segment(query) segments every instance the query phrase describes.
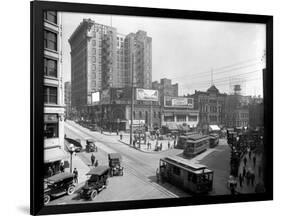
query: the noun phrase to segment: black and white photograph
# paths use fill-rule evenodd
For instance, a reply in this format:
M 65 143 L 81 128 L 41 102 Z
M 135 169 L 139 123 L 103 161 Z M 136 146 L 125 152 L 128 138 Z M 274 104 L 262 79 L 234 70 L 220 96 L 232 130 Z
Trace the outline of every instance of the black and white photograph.
M 273 77 L 272 16 L 149 8 L 35 1 L 31 3 L 31 101 L 30 196 L 31 214 L 54 214 L 156 208 L 272 200 L 273 196 L 273 91 L 272 87 Z
M 266 71 L 266 24 L 145 17 L 74 13 L 54 11 L 44 11 L 44 196 L 44 205 L 53 205 L 158 199 L 206 196 L 264 193 L 267 189 L 264 184 L 265 161 L 263 136 L 264 130 L 263 75 Z

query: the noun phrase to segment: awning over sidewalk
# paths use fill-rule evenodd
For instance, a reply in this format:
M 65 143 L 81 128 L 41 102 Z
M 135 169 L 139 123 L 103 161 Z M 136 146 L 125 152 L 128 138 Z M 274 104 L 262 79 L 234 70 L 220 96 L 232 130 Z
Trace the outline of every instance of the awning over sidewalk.
M 220 131 L 220 128 L 216 125 L 209 125 L 209 129 L 212 131 Z
M 44 163 L 49 163 L 57 161 L 66 159 L 67 158 L 67 154 L 60 148 L 57 147 L 55 148 L 44 149 Z

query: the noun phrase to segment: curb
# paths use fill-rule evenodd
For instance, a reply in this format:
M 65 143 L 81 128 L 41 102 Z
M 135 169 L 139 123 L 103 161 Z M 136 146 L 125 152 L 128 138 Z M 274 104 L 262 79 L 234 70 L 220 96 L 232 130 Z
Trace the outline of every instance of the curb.
M 116 135 L 117 134 L 107 134 L 98 132 L 102 135 L 109 136 L 118 136 L 119 138 L 120 134 Z M 129 136 L 129 134 L 124 135 L 123 133 L 123 136 Z

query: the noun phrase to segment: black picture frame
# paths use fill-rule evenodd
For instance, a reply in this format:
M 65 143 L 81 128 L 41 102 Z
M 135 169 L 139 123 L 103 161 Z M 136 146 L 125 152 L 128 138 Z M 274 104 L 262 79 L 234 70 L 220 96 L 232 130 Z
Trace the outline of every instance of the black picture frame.
M 31 195 L 30 202 L 30 214 L 34 215 L 41 214 L 54 214 L 117 210 L 180 206 L 209 204 L 256 201 L 273 200 L 273 16 L 211 12 L 164 9 L 132 7 L 86 4 L 39 1 L 33 1 L 31 4 L 30 16 L 31 34 L 31 60 L 30 64 L 31 72 L 30 76 L 31 90 L 31 101 L 30 108 L 31 122 L 30 165 L 31 173 L 30 180 Z M 44 105 L 43 100 L 44 96 L 43 87 L 43 63 L 44 48 L 43 39 L 43 10 L 53 10 L 67 12 L 92 13 L 134 16 L 158 17 L 188 19 L 218 21 L 257 23 L 266 24 L 266 73 L 263 74 L 264 78 L 264 139 L 266 143 L 265 153 L 266 157 L 265 182 L 266 192 L 259 194 L 243 194 L 235 196 L 231 196 L 227 195 L 184 198 L 157 200 L 125 201 L 104 203 L 69 205 L 43 206 L 43 144 L 43 110 Z

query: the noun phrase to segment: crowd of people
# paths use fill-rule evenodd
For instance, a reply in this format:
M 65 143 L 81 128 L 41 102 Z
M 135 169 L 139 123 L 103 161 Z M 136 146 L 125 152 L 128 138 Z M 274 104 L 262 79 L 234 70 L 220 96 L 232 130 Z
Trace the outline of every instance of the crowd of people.
M 232 153 L 237 158 L 232 158 L 231 163 L 231 176 L 233 175 L 238 178 L 239 186 L 234 178 L 229 179 L 231 194 L 242 193 L 248 191 L 256 191 L 257 185 L 262 184 L 260 179 L 262 174 L 262 164 L 257 164 L 257 158 L 262 156 L 262 152 L 257 151 L 257 147 L 258 149 L 263 144 L 262 140 L 262 136 L 260 137 L 252 136 L 243 134 L 232 138 L 229 135 L 228 140 L 231 147 Z M 233 160 L 235 160 L 235 165 Z M 257 178 L 259 179 L 257 182 Z

